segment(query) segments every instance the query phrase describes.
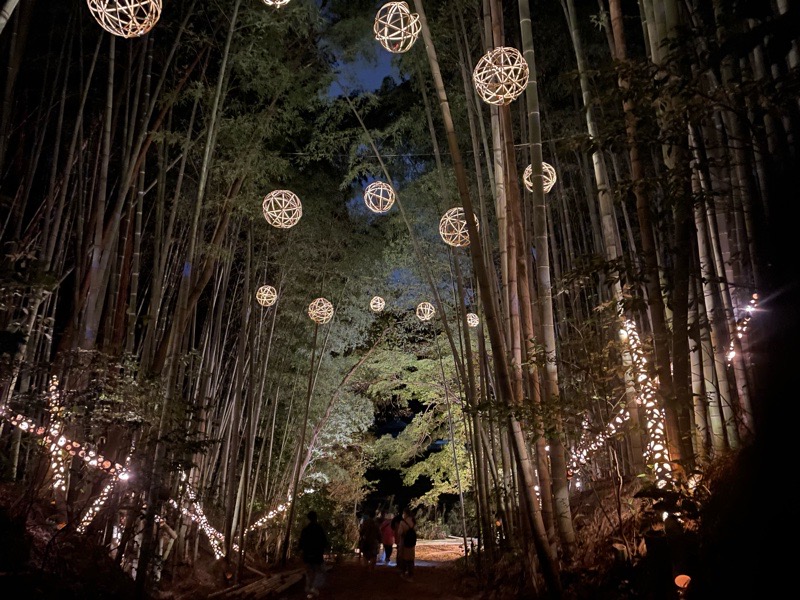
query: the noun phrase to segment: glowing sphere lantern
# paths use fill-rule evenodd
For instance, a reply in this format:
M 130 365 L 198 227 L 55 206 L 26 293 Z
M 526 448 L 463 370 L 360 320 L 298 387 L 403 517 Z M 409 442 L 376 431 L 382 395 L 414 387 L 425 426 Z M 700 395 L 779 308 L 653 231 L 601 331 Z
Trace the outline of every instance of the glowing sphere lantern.
M 469 246 L 470 242 L 465 213 L 463 207 L 456 207 L 447 211 L 440 220 L 439 229 L 440 235 L 444 242 L 453 247 L 465 247 Z M 476 229 L 480 227 L 476 217 L 475 222 Z
M 431 303 L 427 302 L 421 302 L 416 309 L 416 315 L 420 321 L 428 321 L 434 317 L 435 313 L 435 308 Z
M 473 81 L 475 88 L 482 100 L 489 104 L 496 105 L 506 105 L 511 103 L 523 93 L 527 85 L 529 77 L 529 68 L 524 56 L 514 47 L 499 47 L 490 50 L 480 59 L 473 72 Z
M 316 324 L 324 324 L 330 321 L 334 314 L 334 308 L 331 302 L 324 298 L 317 298 L 308 306 L 308 315 Z
M 267 6 L 274 7 L 278 7 L 278 8 L 286 5 L 291 1 L 289 0 L 262 0 Z
M 277 292 L 275 288 L 269 285 L 264 285 L 259 288 L 256 293 L 256 299 L 261 306 L 267 307 L 271 306 L 276 303 L 277 296 Z
M 552 189 L 557 181 L 557 177 L 555 169 L 553 166 L 543 161 L 542 166 L 543 185 L 544 193 L 549 193 Z M 533 191 L 532 175 L 532 165 L 528 165 L 525 170 L 523 176 L 523 181 L 527 190 L 531 192 Z
M 467 323 L 469 327 L 474 328 L 480 324 L 480 320 L 477 314 L 473 313 L 468 313 L 466 316 Z
M 382 297 L 378 296 L 374 296 L 370 302 L 370 307 L 373 312 L 380 312 L 384 309 L 385 305 L 385 301 Z
M 132 38 L 139 37 L 149 32 L 159 20 L 162 8 L 162 0 L 87 0 L 88 7 L 93 16 L 100 26 L 111 34 L 125 38 Z
M 276 190 L 266 195 L 262 204 L 263 213 L 266 220 L 269 224 L 277 228 L 286 229 L 290 228 L 297 224 L 302 216 L 302 205 L 298 196 L 289 190 Z
M 411 12 L 406 2 L 388 2 L 381 7 L 376 15 L 373 28 L 375 39 L 388 51 L 394 53 L 403 53 L 409 50 L 417 39 L 421 30 L 421 25 L 418 14 Z
M 384 182 L 376 181 L 367 186 L 364 192 L 364 200 L 366 205 L 372 212 L 379 213 L 384 213 L 390 210 L 396 199 L 396 193 L 392 186 Z

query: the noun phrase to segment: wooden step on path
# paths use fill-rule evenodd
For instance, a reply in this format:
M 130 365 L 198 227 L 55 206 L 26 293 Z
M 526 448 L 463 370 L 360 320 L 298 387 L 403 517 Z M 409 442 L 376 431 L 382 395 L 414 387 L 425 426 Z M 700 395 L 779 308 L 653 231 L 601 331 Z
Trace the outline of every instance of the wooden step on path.
M 305 568 L 300 568 L 269 575 L 250 583 L 210 594 L 208 599 L 229 600 L 265 600 L 283 592 L 303 580 L 305 573 Z

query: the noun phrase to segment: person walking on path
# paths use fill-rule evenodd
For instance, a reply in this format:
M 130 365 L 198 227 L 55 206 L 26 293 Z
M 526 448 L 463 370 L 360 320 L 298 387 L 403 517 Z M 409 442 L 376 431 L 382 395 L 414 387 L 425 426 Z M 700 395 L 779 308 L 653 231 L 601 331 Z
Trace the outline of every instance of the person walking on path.
M 363 516 L 359 531 L 359 549 L 367 567 L 374 570 L 381 541 L 381 535 L 376 520 L 367 516 Z
M 316 598 L 319 594 L 319 590 L 324 583 L 325 573 L 324 554 L 328 547 L 328 541 L 326 533 L 318 521 L 318 514 L 313 510 L 306 514 L 309 522 L 302 530 L 299 542 L 303 560 L 306 566 L 305 587 L 307 598 Z
M 415 561 L 416 531 L 416 523 L 414 515 L 411 509 L 407 508 L 403 510 L 402 520 L 398 523 L 395 536 L 398 548 L 397 553 L 397 563 L 400 570 L 401 577 L 409 581 L 413 580 Z
M 384 554 L 384 564 L 389 565 L 395 541 L 394 532 L 392 524 L 392 520 L 386 517 L 385 514 L 381 513 L 381 520 L 379 525 L 379 529 L 381 534 L 381 542 L 383 546 Z

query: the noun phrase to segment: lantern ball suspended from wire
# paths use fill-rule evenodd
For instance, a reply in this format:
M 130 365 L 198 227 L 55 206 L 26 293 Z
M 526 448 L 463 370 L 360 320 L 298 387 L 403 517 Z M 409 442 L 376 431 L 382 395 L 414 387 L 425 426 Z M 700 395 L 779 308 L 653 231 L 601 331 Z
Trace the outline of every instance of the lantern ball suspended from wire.
M 375 39 L 388 51 L 394 53 L 403 53 L 409 50 L 417 39 L 421 30 L 421 25 L 418 14 L 410 12 L 407 2 L 388 2 L 381 7 L 376 15 L 373 28 Z
M 366 205 L 372 212 L 379 213 L 384 213 L 390 210 L 396 199 L 396 193 L 392 186 L 384 182 L 376 181 L 368 185 L 364 192 L 364 200 Z
M 473 313 L 468 313 L 466 316 L 467 323 L 469 327 L 474 328 L 480 324 L 480 320 L 477 314 Z
M 269 285 L 264 285 L 259 288 L 256 293 L 256 299 L 261 306 L 268 307 L 274 305 L 277 299 L 277 290 L 273 287 Z
M 554 186 L 557 180 L 556 172 L 554 167 L 548 163 L 542 161 L 542 172 L 544 193 L 549 193 Z M 532 174 L 532 165 L 528 165 L 525 170 L 523 175 L 523 179 L 526 189 L 531 192 L 533 191 Z
M 324 298 L 317 298 L 308 306 L 308 314 L 312 321 L 318 324 L 324 324 L 330 321 L 334 314 L 334 308 L 331 302 Z
M 451 246 L 458 247 L 465 247 L 469 246 L 470 242 L 465 213 L 463 207 L 456 207 L 447 211 L 440 220 L 439 229 L 440 235 L 444 242 Z M 480 227 L 476 217 L 475 222 L 476 229 Z
M 385 301 L 382 297 L 378 296 L 374 296 L 370 302 L 370 307 L 373 312 L 380 312 L 384 309 L 385 305 Z
M 298 196 L 289 190 L 276 190 L 266 195 L 262 203 L 263 213 L 265 218 L 269 224 L 277 228 L 287 229 L 292 227 L 297 224 L 302 216 L 302 205 Z
M 93 16 L 100 26 L 110 33 L 125 38 L 132 38 L 142 36 L 151 30 L 159 20 L 162 8 L 162 0 L 87 0 L 88 7 Z
M 421 302 L 416 309 L 416 315 L 420 321 L 427 321 L 433 318 L 435 314 L 435 308 L 431 303 L 427 302 Z
M 514 47 L 498 47 L 489 51 L 480 59 L 473 72 L 473 82 L 477 92 L 486 103 L 496 105 L 508 105 L 523 93 L 527 85 L 529 77 L 529 68 L 524 56 Z
M 280 7 L 284 6 L 290 2 L 290 0 L 262 0 L 267 6 L 274 7 Z

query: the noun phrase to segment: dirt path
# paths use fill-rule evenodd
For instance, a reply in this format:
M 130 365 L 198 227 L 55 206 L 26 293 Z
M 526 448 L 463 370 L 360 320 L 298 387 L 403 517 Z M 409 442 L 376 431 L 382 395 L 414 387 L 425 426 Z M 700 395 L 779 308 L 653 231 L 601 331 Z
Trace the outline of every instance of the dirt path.
M 402 580 L 393 561 L 388 565 L 378 564 L 374 570 L 367 570 L 355 557 L 344 559 L 331 565 L 326 577 L 326 581 L 319 596 L 319 600 L 471 600 L 477 599 L 477 593 L 470 589 L 469 583 L 458 570 L 453 560 L 464 553 L 451 544 L 443 544 L 439 547 L 432 547 L 430 543 L 418 548 L 418 557 L 413 581 Z M 296 600 L 305 599 L 302 582 L 286 596 L 286 600 Z

